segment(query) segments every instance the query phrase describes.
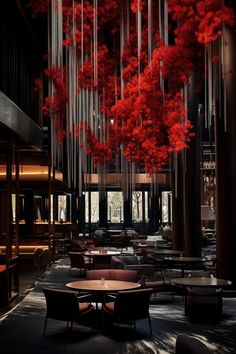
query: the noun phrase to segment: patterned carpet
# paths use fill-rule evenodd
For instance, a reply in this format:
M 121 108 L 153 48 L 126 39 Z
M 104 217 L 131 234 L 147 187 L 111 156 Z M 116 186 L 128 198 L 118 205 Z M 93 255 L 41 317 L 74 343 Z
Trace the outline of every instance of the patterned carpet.
M 131 327 L 109 328 L 102 331 L 76 325 L 72 333 L 66 332 L 65 323 L 48 319 L 47 335 L 42 339 L 42 334 L 46 309 L 44 296 L 42 292 L 42 287 L 47 286 L 63 288 L 68 281 L 79 280 L 75 269 L 70 278 L 69 273 L 68 259 L 61 259 L 38 278 L 32 291 L 13 309 L 2 318 L 0 324 L 0 348 L 1 354 L 14 354 L 23 353 L 27 354 L 50 353 L 62 354 L 71 353 L 89 354 L 94 353 L 98 354 L 149 353 L 174 353 L 175 343 L 177 335 L 183 333 L 192 335 L 200 339 L 217 354 L 236 353 L 236 298 L 223 298 L 223 318 L 218 324 L 192 324 L 184 315 L 184 304 L 181 296 L 174 296 L 174 302 L 169 294 L 160 294 L 157 299 L 153 298 L 150 309 L 154 338 L 149 337 L 148 323 L 146 320 L 138 321 L 136 331 Z

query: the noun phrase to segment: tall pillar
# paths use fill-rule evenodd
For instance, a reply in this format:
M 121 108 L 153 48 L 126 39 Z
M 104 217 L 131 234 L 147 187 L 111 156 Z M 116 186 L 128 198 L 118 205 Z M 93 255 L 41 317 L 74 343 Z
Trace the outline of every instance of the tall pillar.
M 25 214 L 24 216 L 25 218 L 25 237 L 32 237 L 33 232 L 34 218 L 34 194 L 32 190 L 29 190 L 25 192 L 24 210 Z
M 184 229 L 183 206 L 183 158 L 182 154 L 177 154 L 171 174 L 172 198 L 172 248 L 175 250 L 184 250 Z
M 150 198 L 149 218 L 148 226 L 147 230 L 148 234 L 152 234 L 156 232 L 157 231 L 157 227 L 158 221 L 157 223 L 158 215 L 158 196 L 154 191 Z
M 78 230 L 79 233 L 83 233 L 85 235 L 85 202 L 85 194 L 82 194 L 82 195 L 78 197 Z
M 132 219 L 132 200 L 130 196 L 130 194 L 128 198 L 128 199 L 124 201 L 124 228 L 131 228 L 133 226 Z
M 227 74 L 224 78 L 220 78 L 222 85 L 221 93 L 225 93 L 225 97 L 220 97 L 216 107 L 216 194 L 217 198 L 216 205 L 216 216 L 217 258 L 217 276 L 221 278 L 229 279 L 235 283 L 236 281 L 236 268 L 235 264 L 236 246 L 236 238 L 235 234 L 236 230 L 236 141 L 236 121 L 235 117 L 236 111 L 236 101 L 235 97 L 236 87 L 236 36 L 235 31 L 225 28 L 224 51 L 224 69 Z
M 186 159 L 184 169 L 184 208 L 184 251 L 187 256 L 201 256 L 201 236 L 200 213 L 200 140 L 200 126 L 198 116 L 198 96 L 196 93 L 196 73 L 194 72 L 190 80 L 188 87 L 188 118 L 191 122 L 193 126 L 193 131 L 195 134 L 194 138 L 190 141 L 188 150 L 186 148 Z
M 107 216 L 107 194 L 104 192 L 100 192 L 99 195 L 99 227 L 107 227 L 107 221 L 108 223 Z

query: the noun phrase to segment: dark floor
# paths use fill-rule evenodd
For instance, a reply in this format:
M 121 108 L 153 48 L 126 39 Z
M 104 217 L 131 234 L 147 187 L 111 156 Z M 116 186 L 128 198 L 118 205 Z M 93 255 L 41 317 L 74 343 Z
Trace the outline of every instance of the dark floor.
M 22 264 L 24 265 L 20 265 L 19 274 L 19 296 L 15 299 L 8 305 L 4 307 L 0 307 L 0 317 L 13 308 L 20 302 L 21 302 L 28 293 L 34 288 L 36 279 L 42 274 L 42 272 L 34 268 L 35 267 L 31 264 Z
M 58 261 L 38 277 L 34 270 L 29 274 L 21 275 L 24 286 L 21 286 L 21 297 L 27 294 L 12 310 L 0 318 L 0 347 L 1 354 L 16 354 L 24 352 L 24 354 L 53 353 L 59 354 L 72 353 L 89 354 L 94 353 L 98 354 L 147 353 L 159 353 L 163 354 L 174 353 L 175 342 L 177 335 L 183 333 L 192 335 L 200 339 L 210 347 L 217 354 L 236 353 L 236 298 L 223 298 L 223 319 L 217 323 L 190 323 L 184 314 L 184 305 L 182 296 L 174 296 L 174 302 L 169 294 L 160 294 L 157 299 L 153 298 L 150 308 L 151 318 L 154 336 L 150 337 L 147 320 L 138 321 L 136 331 L 131 327 L 109 327 L 102 331 L 94 328 L 83 327 L 76 325 L 72 334 L 67 333 L 64 322 L 49 320 L 47 329 L 46 338 L 42 337 L 46 306 L 42 288 L 46 286 L 65 288 L 65 284 L 70 281 L 79 279 L 77 271 L 73 271 L 72 276 L 69 275 L 68 257 Z M 32 283 L 36 276 L 37 279 L 32 287 Z

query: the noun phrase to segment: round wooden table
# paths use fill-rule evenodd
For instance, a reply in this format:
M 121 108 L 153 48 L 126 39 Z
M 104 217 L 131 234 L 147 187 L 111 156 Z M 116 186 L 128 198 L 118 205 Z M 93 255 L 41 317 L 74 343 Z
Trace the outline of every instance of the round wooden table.
M 190 277 L 186 277 L 184 278 L 175 278 L 171 280 L 171 282 L 178 286 L 182 286 L 186 289 L 188 287 L 204 287 L 208 288 L 210 287 L 219 288 L 223 288 L 232 285 L 232 282 L 228 280 L 217 278 L 210 278 Z M 187 314 L 187 295 L 185 290 L 185 314 Z
M 112 280 L 100 279 L 98 280 L 86 280 L 76 281 L 69 283 L 66 284 L 67 287 L 74 290 L 82 291 L 91 293 L 95 294 L 96 302 L 96 310 L 98 310 L 98 302 L 102 302 L 104 301 L 104 297 L 106 293 L 115 293 L 119 291 L 138 289 L 141 285 L 141 284 L 133 282 L 124 281 Z
M 99 293 L 114 292 L 119 292 L 117 291 L 136 289 L 140 287 L 141 286 L 139 283 L 124 281 L 100 279 L 98 280 L 86 280 L 76 281 L 69 283 L 66 284 L 67 287 L 75 290 L 91 292 Z
M 232 282 L 228 280 L 217 278 L 210 278 L 190 277 L 186 277 L 184 278 L 175 278 L 170 281 L 174 283 L 174 284 L 183 286 L 187 287 L 217 287 L 219 288 L 228 286 L 232 285 Z
M 110 267 L 111 259 L 112 256 L 120 255 L 121 252 L 120 251 L 108 250 L 104 249 L 100 249 L 98 250 L 91 250 L 83 252 L 83 256 L 87 257 L 89 260 L 90 266 L 92 266 L 94 262 L 94 258 L 95 259 L 98 261 L 95 263 L 100 263 L 100 257 L 103 265 L 102 268 L 106 267 Z
M 184 277 L 184 269 L 186 265 L 197 263 L 201 263 L 206 261 L 206 259 L 205 258 L 197 257 L 189 257 L 181 256 L 179 257 L 165 257 L 164 259 L 169 262 L 182 265 L 181 266 L 182 272 L 182 277 Z
M 148 249 L 149 252 L 155 254 L 162 256 L 173 256 L 171 255 L 175 256 L 183 254 L 183 251 L 178 250 L 166 249 Z

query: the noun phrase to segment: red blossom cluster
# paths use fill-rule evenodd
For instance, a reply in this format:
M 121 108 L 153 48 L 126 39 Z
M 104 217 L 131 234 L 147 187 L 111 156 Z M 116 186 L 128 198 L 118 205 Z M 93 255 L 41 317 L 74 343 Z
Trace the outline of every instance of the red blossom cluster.
M 187 119 L 182 91 L 183 87 L 188 81 L 194 68 L 199 68 L 203 62 L 204 47 L 221 36 L 222 24 L 234 26 L 234 13 L 232 9 L 222 5 L 222 0 L 167 0 L 170 21 L 171 25 L 169 29 L 174 36 L 170 45 L 165 45 L 159 36 L 158 13 L 159 9 L 158 2 L 152 2 L 152 36 L 155 43 L 151 62 L 148 61 L 148 0 L 134 0 L 130 2 L 129 19 L 129 32 L 126 28 L 126 37 L 122 53 L 120 49 L 120 31 L 121 25 L 120 10 L 123 3 L 119 0 L 105 0 L 98 3 L 97 22 L 97 83 L 94 79 L 94 47 L 90 46 L 93 42 L 94 20 L 95 11 L 92 0 L 83 0 L 83 8 L 80 2 L 76 3 L 73 9 L 71 0 L 63 0 L 63 28 L 65 37 L 63 43 L 65 47 L 75 43 L 79 59 L 83 50 L 85 60 L 78 70 L 78 87 L 91 90 L 97 88 L 100 98 L 100 111 L 107 116 L 107 124 L 105 128 L 109 128 L 109 140 L 101 142 L 94 136 L 89 126 L 83 126 L 87 134 L 87 153 L 92 155 L 96 165 L 99 161 L 108 162 L 116 150 L 122 143 L 124 154 L 129 161 L 134 161 L 138 164 L 143 163 L 150 174 L 161 168 L 168 160 L 173 151 L 179 152 L 186 148 L 193 135 L 191 131 L 192 125 Z M 65 68 L 49 68 L 46 73 L 49 79 L 54 81 L 55 93 L 53 98 L 47 97 L 44 102 L 43 113 L 65 118 L 65 107 L 68 102 L 67 92 L 65 82 L 66 72 Z M 50 0 L 29 0 L 33 15 L 45 12 Z M 138 7 L 142 13 L 141 49 L 138 54 L 138 35 L 136 18 Z M 59 130 L 59 136 L 62 140 L 67 136 L 66 132 Z M 73 20 L 76 25 L 76 29 L 73 33 Z M 213 56 L 212 61 L 216 62 L 218 58 Z M 61 77 L 61 70 L 65 73 Z M 165 87 L 163 91 L 163 82 Z

